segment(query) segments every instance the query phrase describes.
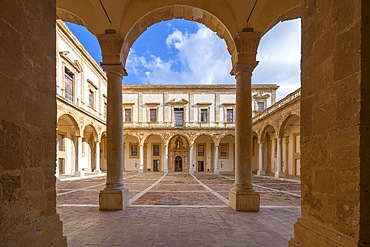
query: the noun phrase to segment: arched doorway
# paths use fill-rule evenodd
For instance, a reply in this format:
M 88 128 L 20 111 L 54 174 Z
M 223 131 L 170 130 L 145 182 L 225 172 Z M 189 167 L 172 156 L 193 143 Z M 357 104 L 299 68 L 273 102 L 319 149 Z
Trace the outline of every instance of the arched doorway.
M 182 164 L 182 157 L 180 156 L 176 156 L 175 161 L 175 172 L 181 172 L 183 171 Z

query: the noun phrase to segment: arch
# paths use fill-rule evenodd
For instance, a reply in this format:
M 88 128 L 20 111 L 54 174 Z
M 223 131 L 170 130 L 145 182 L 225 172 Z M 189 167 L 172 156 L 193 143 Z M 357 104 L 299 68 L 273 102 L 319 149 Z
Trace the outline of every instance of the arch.
M 272 124 L 268 123 L 269 124 L 266 124 L 261 133 L 260 138 L 259 140 L 262 141 L 264 137 L 265 137 L 267 133 L 278 133 L 276 132 L 276 128 L 274 128 Z
M 237 54 L 233 36 L 229 30 L 219 18 L 207 11 L 198 7 L 187 5 L 168 5 L 153 9 L 149 9 L 147 13 L 143 12 L 141 17 L 137 19 L 137 20 L 127 32 L 124 41 L 121 53 L 124 66 L 125 65 L 128 54 L 132 45 L 142 33 L 148 29 L 151 26 L 162 21 L 167 21 L 167 20 L 183 18 L 184 20 L 195 21 L 203 24 L 216 33 L 220 38 L 225 40 L 229 52 L 231 56 L 232 65 L 237 61 Z M 127 20 L 123 18 L 122 22 L 127 24 Z M 125 25 L 121 25 L 121 27 L 125 27 Z M 144 5 L 142 9 L 145 9 Z M 126 33 L 124 31 L 120 33 Z
M 200 133 L 196 135 L 194 139 L 194 144 L 200 137 L 204 136 L 208 137 L 210 141 L 214 142 L 213 143 L 215 142 L 215 138 L 214 135 L 213 135 L 209 133 Z
M 78 118 L 72 113 L 64 113 L 62 112 L 58 114 L 60 116 L 57 116 L 57 124 L 58 126 L 61 120 L 64 120 L 64 118 L 66 118 L 71 126 L 75 127 L 77 134 L 80 130 L 80 128 L 76 119 Z
M 222 135 L 220 139 L 220 143 L 226 139 L 227 138 L 232 138 L 232 139 L 235 143 L 235 135 L 229 134 L 224 134 L 226 135 Z
M 269 25 L 264 32 L 265 33 L 266 33 L 276 25 L 280 22 L 296 19 L 300 18 L 301 16 L 301 6 L 299 5 L 297 5 L 285 11 L 275 18 Z
M 75 24 L 84 26 L 85 28 L 91 32 L 92 32 L 90 27 L 88 23 L 85 21 L 79 16 L 71 12 L 61 8 L 57 8 L 56 13 L 56 18 L 59 19 L 60 19 L 66 22 L 70 22 Z
M 137 135 L 133 133 L 124 133 L 124 143 L 127 139 L 127 138 L 131 137 L 136 138 L 139 143 L 140 141 L 140 137 Z
M 91 129 L 91 133 L 93 134 L 94 140 L 95 142 L 99 140 L 98 136 L 99 138 L 99 136 L 95 126 L 92 124 L 88 124 L 83 127 L 83 131 L 84 135 L 87 130 Z
M 187 142 L 187 144 L 188 146 L 191 142 L 188 136 L 184 134 L 182 134 L 176 133 L 178 134 L 174 134 L 169 137 L 171 138 L 168 138 L 168 142 L 165 144 L 169 145 L 169 142 L 170 144 L 172 140 L 179 136 L 184 137 Z
M 161 141 L 164 142 L 163 139 L 163 137 L 158 133 L 152 133 L 148 135 L 144 138 L 144 143 L 147 143 L 151 137 L 157 136 L 157 137 L 161 138 Z
M 290 121 L 294 118 L 298 118 L 300 121 L 300 115 L 295 113 L 290 113 L 289 115 L 285 117 L 283 121 L 281 122 L 278 132 L 278 137 L 283 137 L 284 133 L 284 131 L 286 127 L 289 122 Z

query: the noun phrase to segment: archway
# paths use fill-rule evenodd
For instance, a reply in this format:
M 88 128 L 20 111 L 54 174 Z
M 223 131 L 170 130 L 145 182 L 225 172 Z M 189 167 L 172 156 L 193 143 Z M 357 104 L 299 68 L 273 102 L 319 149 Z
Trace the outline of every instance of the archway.
M 175 135 L 177 136 L 172 137 L 168 145 L 169 152 L 168 155 L 168 171 L 171 172 L 179 171 L 179 167 L 176 167 L 176 165 L 179 165 L 179 160 L 180 162 L 179 156 L 181 159 L 181 172 L 189 172 L 190 167 L 189 152 L 189 143 L 188 139 L 184 136 L 180 135 Z
M 148 136 L 145 140 L 144 145 L 144 171 L 162 172 L 164 169 L 164 162 L 165 158 L 163 154 L 163 141 L 161 136 L 156 134 L 153 134 Z
M 98 151 L 96 148 L 97 147 L 96 142 L 98 141 L 98 137 L 96 129 L 93 125 L 90 124 L 86 126 L 83 133 L 82 148 L 82 159 L 81 168 L 87 172 L 91 173 L 92 172 L 97 168 L 96 164 L 98 155 L 97 156 L 97 152 L 100 152 L 100 148 Z
M 276 132 L 273 126 L 271 125 L 267 125 L 262 133 L 260 143 L 261 146 L 259 150 L 263 152 L 259 154 L 261 158 L 262 157 L 262 166 L 260 165 L 260 169 L 262 168 L 262 173 L 271 174 L 276 170 L 277 166 L 277 147 Z
M 281 138 L 282 154 L 282 171 L 290 175 L 300 175 L 300 166 L 301 168 L 300 159 L 301 154 L 300 149 L 300 116 L 292 114 L 285 118 L 280 127 L 279 136 Z
M 226 135 L 220 140 L 219 149 L 219 157 L 218 155 L 219 161 L 219 169 L 221 172 L 224 171 L 235 171 L 235 136 L 233 135 Z
M 214 171 L 215 163 L 214 165 L 215 159 L 214 160 L 215 147 L 214 142 L 210 134 L 202 134 L 195 139 L 193 144 L 195 153 L 193 154 L 194 160 L 192 161 L 193 169 L 195 172 L 199 172 Z
M 73 175 L 77 171 L 78 165 L 77 166 L 78 159 L 77 154 L 78 144 L 77 139 L 79 135 L 79 128 L 77 123 L 74 117 L 68 114 L 63 114 L 65 115 L 60 116 L 57 122 L 57 167 L 56 171 L 57 175 L 60 174 L 64 174 Z
M 124 139 L 124 158 L 125 156 L 124 165 L 124 171 L 139 171 L 140 167 L 140 141 L 138 137 L 137 136 L 125 134 Z

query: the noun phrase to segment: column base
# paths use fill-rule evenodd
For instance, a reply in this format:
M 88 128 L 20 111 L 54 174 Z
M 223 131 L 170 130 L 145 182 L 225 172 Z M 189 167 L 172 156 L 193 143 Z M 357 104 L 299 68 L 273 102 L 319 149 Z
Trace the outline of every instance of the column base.
M 74 175 L 78 177 L 85 177 L 85 172 L 83 171 L 76 171 Z
M 109 189 L 105 189 L 100 191 L 99 196 L 99 210 L 106 211 L 122 210 L 126 207 L 129 206 L 129 192 L 128 188 L 124 187 L 120 187 L 122 188 Z
M 164 171 L 164 174 L 168 174 L 168 170 L 166 168 Z
M 362 244 L 355 240 L 334 230 L 299 217 L 294 226 L 294 239 L 289 240 L 289 247 L 315 246 L 337 247 L 342 246 L 353 247 L 364 246 L 370 246 L 366 244 Z
M 257 176 L 265 175 L 265 171 L 263 170 L 258 170 L 257 172 Z
M 276 171 L 274 175 L 275 178 L 280 178 L 283 174 L 284 176 L 284 172 L 280 171 Z
M 215 169 L 214 172 L 215 174 L 220 175 L 220 171 L 217 169 Z
M 102 173 L 100 169 L 96 169 L 95 171 L 94 169 L 94 174 L 101 175 Z
M 190 174 L 194 174 L 194 170 L 192 169 L 190 169 L 189 172 Z
M 142 174 L 144 172 L 143 169 L 139 169 L 139 173 Z
M 240 211 L 257 212 L 260 210 L 260 197 L 259 193 L 253 191 L 249 191 L 239 190 L 232 188 L 229 192 L 229 206 L 236 211 Z

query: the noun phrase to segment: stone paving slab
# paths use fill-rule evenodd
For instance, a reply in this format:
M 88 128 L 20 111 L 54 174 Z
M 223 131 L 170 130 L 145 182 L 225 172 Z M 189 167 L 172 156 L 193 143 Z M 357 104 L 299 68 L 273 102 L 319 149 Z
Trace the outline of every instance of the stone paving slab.
M 79 207 L 73 208 L 59 207 L 58 211 L 64 224 L 64 233 L 67 237 L 69 247 L 91 246 L 172 246 L 254 246 L 273 247 L 287 246 L 288 240 L 293 237 L 293 225 L 299 215 L 299 209 L 263 209 L 257 213 L 236 212 L 229 208 L 189 208 L 129 207 L 122 211 L 104 212 L 92 207 Z

